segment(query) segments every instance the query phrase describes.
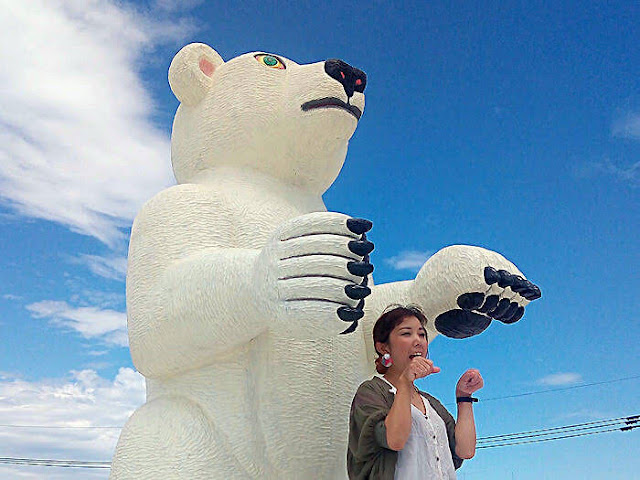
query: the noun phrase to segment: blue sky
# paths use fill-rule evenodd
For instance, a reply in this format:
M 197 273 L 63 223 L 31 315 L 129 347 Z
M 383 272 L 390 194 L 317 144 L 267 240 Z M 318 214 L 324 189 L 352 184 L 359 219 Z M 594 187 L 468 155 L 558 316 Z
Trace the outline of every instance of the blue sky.
M 143 382 L 133 369 L 126 345 L 124 290 L 125 259 L 130 223 L 143 202 L 173 182 L 169 161 L 170 127 L 177 104 L 165 80 L 168 66 L 177 49 L 195 40 L 210 44 L 226 59 L 255 49 L 277 53 L 303 64 L 338 57 L 367 72 L 366 108 L 340 176 L 324 197 L 328 208 L 373 220 L 375 278 L 378 283 L 411 278 L 428 255 L 449 244 L 479 245 L 502 253 L 543 289 L 543 298 L 530 306 L 521 322 L 510 326 L 495 324 L 478 337 L 462 341 L 438 337 L 429 347 L 442 372 L 421 384 L 446 403 L 452 400 L 456 378 L 468 367 L 479 367 L 485 378 L 484 399 L 637 376 L 640 326 L 637 321 L 640 253 L 640 49 L 640 6 L 635 2 L 504 2 L 479 5 L 426 2 L 246 2 L 230 8 L 226 2 L 137 3 L 101 1 L 7 2 L 0 11 L 1 93 L 0 138 L 0 424 L 65 426 L 120 426 L 144 397 Z M 640 434 L 635 430 L 537 444 L 482 450 L 458 472 L 461 479 L 630 479 L 640 468 Z M 638 378 L 596 386 L 480 403 L 475 407 L 480 437 L 638 414 Z M 0 427 L 0 456 L 109 460 L 118 429 L 34 429 Z M 103 471 L 0 466 L 2 478 L 107 478 Z

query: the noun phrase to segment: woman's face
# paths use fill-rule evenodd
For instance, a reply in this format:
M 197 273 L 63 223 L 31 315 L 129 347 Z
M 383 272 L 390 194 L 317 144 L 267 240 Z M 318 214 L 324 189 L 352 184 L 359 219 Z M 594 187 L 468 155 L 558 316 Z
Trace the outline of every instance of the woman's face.
M 426 357 L 428 350 L 428 343 L 426 331 L 415 316 L 407 316 L 391 331 L 384 353 L 389 353 L 392 358 L 394 367 L 401 371 L 408 365 L 415 354 L 419 354 L 423 357 Z

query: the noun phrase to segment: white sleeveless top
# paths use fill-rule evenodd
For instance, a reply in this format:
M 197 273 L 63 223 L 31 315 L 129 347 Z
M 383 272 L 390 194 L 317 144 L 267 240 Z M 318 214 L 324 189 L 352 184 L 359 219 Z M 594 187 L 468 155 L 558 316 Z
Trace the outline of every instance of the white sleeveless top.
M 420 396 L 425 407 L 426 415 L 417 408 L 411 404 L 412 425 L 410 435 L 403 449 L 399 450 L 394 479 L 397 480 L 453 480 L 457 478 L 448 442 L 445 423 L 424 397 Z M 380 377 L 392 387 L 390 391 L 395 394 L 397 389 L 384 378 Z

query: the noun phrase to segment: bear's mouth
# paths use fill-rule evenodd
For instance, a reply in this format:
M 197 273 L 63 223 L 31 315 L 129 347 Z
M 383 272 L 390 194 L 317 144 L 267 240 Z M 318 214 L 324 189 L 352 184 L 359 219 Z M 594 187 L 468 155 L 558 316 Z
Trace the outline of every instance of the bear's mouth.
M 350 113 L 358 120 L 360 119 L 362 112 L 359 108 L 353 105 L 346 103 L 338 98 L 334 97 L 327 97 L 323 98 L 309 101 L 302 104 L 301 109 L 304 111 L 308 111 L 313 109 L 322 108 L 338 108 L 343 109 Z

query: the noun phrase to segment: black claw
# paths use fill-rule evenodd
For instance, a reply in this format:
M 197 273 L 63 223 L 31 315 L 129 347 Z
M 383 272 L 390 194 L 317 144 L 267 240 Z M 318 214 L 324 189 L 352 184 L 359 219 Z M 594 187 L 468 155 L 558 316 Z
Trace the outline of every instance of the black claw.
M 342 320 L 346 322 L 354 322 L 362 318 L 364 314 L 363 310 L 355 308 L 341 306 L 337 310 L 338 317 Z
M 491 312 L 490 311 L 490 316 L 494 318 L 498 318 L 504 315 L 510 304 L 510 303 L 509 299 L 504 299 L 500 300 L 496 308 Z
M 530 282 L 529 281 L 530 285 L 529 288 L 523 292 L 522 291 L 522 296 L 523 296 L 528 300 L 532 301 L 537 299 L 541 297 L 541 291 L 539 287 L 534 284 Z
M 488 313 L 494 310 L 498 304 L 499 300 L 499 296 L 497 295 L 491 295 L 486 298 L 484 305 L 478 309 L 479 312 L 484 313 Z
M 372 252 L 374 248 L 374 244 L 371 242 L 366 240 L 362 241 L 352 240 L 348 244 L 350 251 L 360 256 L 365 256 Z
M 516 311 L 516 312 L 513 317 L 508 321 L 510 322 L 504 322 L 507 323 L 514 323 L 521 319 L 524 314 L 525 310 L 524 307 L 520 306 Z
M 495 318 L 498 320 L 506 324 L 514 323 L 515 321 L 513 319 L 517 312 L 519 307 L 519 304 L 515 302 L 512 302 L 507 310 L 500 318 Z
M 440 333 L 448 337 L 461 339 L 473 336 L 478 334 L 485 330 L 491 322 L 490 318 L 473 312 L 462 310 L 450 310 L 438 316 L 435 321 L 435 327 Z
M 497 320 L 498 320 L 502 321 L 506 323 L 515 313 L 516 312 L 518 307 L 519 307 L 519 304 L 515 302 L 511 302 L 506 310 L 502 315 L 498 316 L 492 316 Z
M 342 332 L 339 333 L 342 335 L 351 333 L 355 331 L 358 325 L 358 321 L 356 319 L 349 327 Z
M 347 296 L 352 299 L 359 300 L 364 298 L 369 295 L 370 295 L 371 291 L 370 287 L 351 284 L 345 286 L 344 290 Z
M 488 285 L 491 285 L 499 281 L 500 277 L 499 273 L 493 268 L 489 266 L 487 266 L 484 271 L 484 275 L 485 281 Z
M 511 285 L 511 289 L 515 292 L 520 293 L 528 289 L 530 284 L 527 280 L 521 277 L 520 277 Z
M 346 223 L 349 230 L 354 233 L 360 235 L 368 231 L 372 228 L 372 222 L 368 220 L 360 218 L 349 218 Z
M 512 274 L 505 270 L 499 270 L 498 273 L 500 276 L 499 281 L 498 279 L 498 284 L 501 288 L 505 288 L 514 284 L 517 280 L 516 276 Z
M 483 293 L 477 292 L 467 293 L 463 294 L 458 297 L 457 302 L 458 306 L 464 310 L 475 310 L 481 306 L 485 298 Z
M 373 264 L 366 262 L 362 262 L 350 261 L 347 265 L 348 272 L 354 275 L 359 276 L 363 276 L 363 277 L 372 273 L 374 269 Z

